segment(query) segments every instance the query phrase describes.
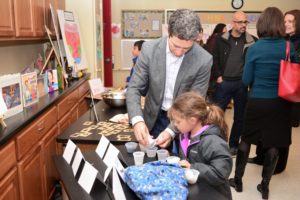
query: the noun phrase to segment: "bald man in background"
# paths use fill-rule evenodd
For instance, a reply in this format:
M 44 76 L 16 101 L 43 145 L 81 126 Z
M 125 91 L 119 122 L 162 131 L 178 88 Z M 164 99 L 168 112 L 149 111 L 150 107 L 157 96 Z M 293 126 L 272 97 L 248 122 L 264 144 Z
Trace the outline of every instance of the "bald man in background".
M 247 89 L 242 82 L 242 78 L 245 56 L 248 47 L 255 43 L 255 41 L 258 39 L 246 32 L 246 28 L 249 22 L 245 13 L 241 11 L 236 11 L 232 17 L 232 29 L 228 32 L 224 33 L 217 38 L 213 52 L 213 66 L 215 67 L 213 77 L 217 84 L 217 88 L 213 97 L 213 102 L 220 106 L 225 111 L 229 102 L 233 99 L 234 103 L 234 116 L 233 123 L 229 140 L 230 150 L 231 153 L 234 157 L 236 155 L 242 130 L 243 118 L 247 97 Z

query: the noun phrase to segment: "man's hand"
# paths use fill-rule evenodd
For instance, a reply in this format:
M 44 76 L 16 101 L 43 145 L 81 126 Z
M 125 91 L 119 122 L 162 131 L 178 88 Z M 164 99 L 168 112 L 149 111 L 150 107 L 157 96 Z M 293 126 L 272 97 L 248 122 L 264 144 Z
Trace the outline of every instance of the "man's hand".
M 223 81 L 223 80 L 222 76 L 219 76 L 216 81 L 218 83 L 222 83 Z
M 134 130 L 134 133 L 136 138 L 138 142 L 145 146 L 149 145 L 148 144 L 148 139 L 150 135 L 147 127 L 144 121 L 142 121 L 137 123 L 133 126 Z
M 156 145 L 160 146 L 161 148 L 165 148 L 169 146 L 172 140 L 172 138 L 170 134 L 171 133 L 166 132 L 168 131 L 164 131 L 160 133 L 156 140 Z

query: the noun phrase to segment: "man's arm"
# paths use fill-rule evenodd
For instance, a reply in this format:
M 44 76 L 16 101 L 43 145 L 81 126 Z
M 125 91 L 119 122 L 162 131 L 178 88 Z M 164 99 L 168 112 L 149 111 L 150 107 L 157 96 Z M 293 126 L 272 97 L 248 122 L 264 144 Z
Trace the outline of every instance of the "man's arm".
M 134 133 L 136 138 L 141 144 L 146 145 L 148 142 L 149 131 L 144 121 L 143 116 L 141 105 L 141 96 L 144 96 L 147 92 L 149 81 L 149 75 L 147 57 L 147 51 L 142 51 L 136 64 L 134 67 L 134 72 L 131 79 L 126 92 L 126 100 L 127 108 L 129 119 L 132 124 L 134 129 Z

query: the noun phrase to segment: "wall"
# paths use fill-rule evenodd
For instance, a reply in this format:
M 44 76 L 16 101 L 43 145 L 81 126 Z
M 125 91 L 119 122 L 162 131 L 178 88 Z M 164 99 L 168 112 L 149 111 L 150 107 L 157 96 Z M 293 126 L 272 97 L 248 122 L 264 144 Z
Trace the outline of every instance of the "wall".
M 0 75 L 2 75 L 12 73 L 17 73 L 27 66 L 33 66 L 33 62 L 37 59 L 39 52 L 43 57 L 44 55 L 43 48 L 44 48 L 42 44 L 28 44 L 26 45 L 0 45 L 0 62 L 1 60 L 0 69 Z
M 157 1 L 141 0 L 112 0 L 112 23 L 121 23 L 121 10 L 130 9 L 139 9 L 137 10 L 146 9 L 168 9 L 187 8 L 191 8 L 199 10 L 210 11 L 210 10 L 215 11 L 219 10 L 222 11 L 234 11 L 231 6 L 231 0 L 217 0 L 213 1 L 209 0 L 183 0 L 165 0 L 159 1 L 159 5 Z M 291 9 L 300 8 L 300 1 L 298 0 L 248 0 L 244 0 L 244 5 L 242 9 L 245 11 L 261 11 L 269 6 L 275 6 L 279 8 L 284 12 Z M 129 73 L 129 70 L 120 69 L 121 61 L 121 39 L 120 38 L 116 39 L 113 39 L 112 44 L 113 44 L 114 66 L 114 77 L 113 83 L 114 87 L 121 87 L 125 85 L 125 80 Z

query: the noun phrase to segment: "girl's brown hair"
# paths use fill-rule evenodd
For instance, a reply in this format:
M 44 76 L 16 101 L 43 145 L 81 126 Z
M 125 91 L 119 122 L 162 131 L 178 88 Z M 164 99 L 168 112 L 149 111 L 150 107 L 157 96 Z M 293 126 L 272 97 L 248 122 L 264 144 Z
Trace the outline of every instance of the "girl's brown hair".
M 178 111 L 176 112 L 180 113 L 182 118 L 194 117 L 199 119 L 203 126 L 204 125 L 216 125 L 220 128 L 223 135 L 226 139 L 227 141 L 228 137 L 228 126 L 226 122 L 225 121 L 224 113 L 222 109 L 217 106 L 212 104 L 208 104 L 202 96 L 196 92 L 190 91 L 192 92 L 187 92 L 182 94 L 178 96 L 168 112 L 168 114 L 171 120 L 172 120 L 172 115 L 173 111 Z

